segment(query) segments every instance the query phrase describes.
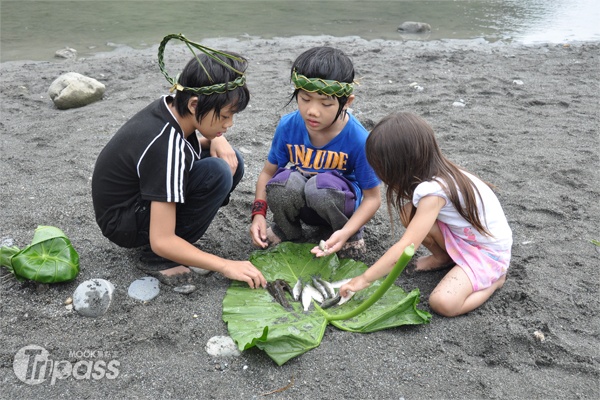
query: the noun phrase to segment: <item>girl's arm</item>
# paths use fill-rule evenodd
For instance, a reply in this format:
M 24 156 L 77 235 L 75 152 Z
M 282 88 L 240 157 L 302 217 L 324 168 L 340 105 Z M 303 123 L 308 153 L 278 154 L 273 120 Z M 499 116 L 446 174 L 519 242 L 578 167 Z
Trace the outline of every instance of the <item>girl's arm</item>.
M 363 199 L 360 205 L 351 217 L 346 223 L 343 228 L 333 233 L 330 238 L 326 241 L 327 247 L 327 252 L 323 251 L 317 246 L 310 251 L 318 257 L 324 256 L 340 250 L 349 238 L 353 235 L 373 217 L 381 205 L 380 185 L 363 191 Z
M 152 201 L 150 211 L 150 244 L 153 252 L 160 256 L 181 264 L 181 265 L 197 267 L 218 272 L 230 279 L 247 282 L 251 288 L 266 287 L 266 281 L 261 272 L 248 261 L 237 261 L 225 259 L 201 250 L 175 234 L 176 220 L 176 203 Z
M 254 245 L 261 248 L 265 248 L 268 246 L 267 237 L 267 229 L 266 218 L 258 214 L 253 217 L 250 232 Z M 274 175 L 277 172 L 278 166 L 267 161 L 266 160 L 263 169 L 259 175 L 256 186 L 255 196 L 255 200 L 266 200 L 266 186 L 268 182 Z
M 415 244 L 415 249 L 417 249 L 430 231 L 436 221 L 441 208 L 445 205 L 445 200 L 438 196 L 425 196 L 419 202 L 416 213 L 400 240 L 395 244 L 374 264 L 362 274 L 352 279 L 348 284 L 344 285 L 340 288 L 340 293 L 343 297 L 347 295 L 348 290 L 355 292 L 363 289 L 369 286 L 374 281 L 386 276 L 392 269 L 406 247 L 411 244 Z

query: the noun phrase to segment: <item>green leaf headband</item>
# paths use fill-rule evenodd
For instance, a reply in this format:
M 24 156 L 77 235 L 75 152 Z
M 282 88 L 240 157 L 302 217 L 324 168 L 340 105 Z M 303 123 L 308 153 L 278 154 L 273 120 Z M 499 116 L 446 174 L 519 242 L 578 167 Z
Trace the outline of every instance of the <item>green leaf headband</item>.
M 310 92 L 315 92 L 323 95 L 341 97 L 348 97 L 353 91 L 353 85 L 350 83 L 339 82 L 334 80 L 327 80 L 319 78 L 309 78 L 300 74 L 294 69 L 291 79 L 294 84 L 295 89 L 301 89 Z
M 158 61 L 160 70 L 166 78 L 168 82 L 172 84 L 170 91 L 188 91 L 197 94 L 209 95 L 217 93 L 224 93 L 235 89 L 244 85 L 246 81 L 245 74 L 239 71 L 219 58 L 217 54 L 227 58 L 243 62 L 245 60 L 218 50 L 213 49 L 191 41 L 186 38 L 181 34 L 169 34 L 163 38 L 158 49 Z M 185 43 L 192 53 L 212 83 L 213 80 L 194 50 L 193 47 L 199 50 L 216 62 L 241 75 L 234 80 L 227 83 L 218 83 L 213 85 L 196 88 L 185 87 L 178 83 L 179 73 L 174 79 L 169 76 L 164 65 L 164 50 L 168 41 L 172 39 L 177 39 Z

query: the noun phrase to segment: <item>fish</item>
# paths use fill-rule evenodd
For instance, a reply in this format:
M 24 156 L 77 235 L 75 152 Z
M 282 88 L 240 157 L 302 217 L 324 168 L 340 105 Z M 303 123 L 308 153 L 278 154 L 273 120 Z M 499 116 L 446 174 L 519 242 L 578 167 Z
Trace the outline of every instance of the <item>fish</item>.
M 303 288 L 301 298 L 304 311 L 308 311 L 313 299 L 314 299 L 320 303 L 324 302 L 324 298 L 318 290 L 313 286 L 307 283 Z
M 301 295 L 303 286 L 303 283 L 301 278 L 299 278 L 296 283 L 292 289 L 292 296 L 295 301 L 299 301 L 301 299 Z
M 327 290 L 323 284 L 318 280 L 316 276 L 312 275 L 311 278 L 314 288 L 319 291 L 324 298 L 329 298 L 330 296 Z
M 266 288 L 273 298 L 283 307 L 288 310 L 292 310 L 292 308 L 285 296 L 284 290 L 291 292 L 291 288 L 287 282 L 281 279 L 277 279 L 271 282 L 267 282 Z
M 341 299 L 341 295 L 338 293 L 334 296 L 332 297 L 323 301 L 320 306 L 322 309 L 326 309 L 331 307 L 339 303 Z
M 335 297 L 336 294 L 335 289 L 330 282 L 327 281 L 317 276 L 316 278 L 323 286 L 327 292 L 328 293 L 328 297 L 331 298 Z
M 346 278 L 348 279 L 344 279 L 333 282 L 331 282 L 331 284 L 334 289 L 338 289 L 345 284 L 351 281 L 352 278 Z
M 345 303 L 351 299 L 355 293 L 354 291 L 348 290 L 347 295 L 343 297 L 341 297 L 340 302 L 339 300 L 338 305 L 341 305 Z

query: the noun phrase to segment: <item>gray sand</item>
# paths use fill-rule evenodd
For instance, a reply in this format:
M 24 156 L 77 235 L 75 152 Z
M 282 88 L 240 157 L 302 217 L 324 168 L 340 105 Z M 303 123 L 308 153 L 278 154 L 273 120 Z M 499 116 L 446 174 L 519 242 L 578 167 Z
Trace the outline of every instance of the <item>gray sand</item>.
M 600 398 L 599 251 L 589 240 L 600 239 L 599 134 L 598 89 L 600 47 L 598 43 L 523 47 L 474 41 L 404 42 L 365 41 L 357 38 L 306 37 L 270 40 L 214 40 L 204 44 L 241 53 L 250 58 L 249 85 L 254 97 L 249 108 L 239 115 L 227 138 L 246 155 L 246 177 L 199 244 L 204 249 L 226 258 L 247 259 L 253 248 L 248 234 L 250 209 L 257 175 L 262 167 L 278 118 L 295 107 L 285 106 L 290 96 L 289 71 L 292 60 L 305 49 L 318 45 L 336 45 L 352 57 L 361 81 L 352 111 L 367 128 L 392 111 L 409 110 L 422 115 L 434 126 L 444 153 L 453 161 L 499 187 L 498 194 L 514 232 L 513 259 L 505 286 L 480 308 L 465 316 L 449 319 L 434 315 L 429 325 L 392 329 L 369 334 L 356 334 L 329 327 L 320 346 L 279 367 L 259 349 L 250 349 L 237 358 L 219 359 L 208 355 L 203 347 L 212 336 L 228 334 L 221 317 L 222 301 L 230 281 L 216 274 L 198 279 L 199 289 L 190 295 L 180 295 L 163 286 L 159 296 L 145 305 L 126 297 L 129 284 L 140 276 L 137 252 L 118 248 L 103 237 L 94 221 L 89 184 L 96 157 L 109 138 L 129 117 L 169 89 L 158 68 L 155 51 L 122 51 L 74 61 L 3 63 L 1 69 L 0 239 L 25 247 L 39 224 L 61 227 L 81 256 L 81 273 L 75 282 L 45 287 L 27 283 L 1 288 L 1 398 L 255 398 L 289 384 L 287 389 L 264 398 L 291 399 L 433 399 L 450 398 L 549 399 Z M 20 382 L 13 371 L 14 355 L 26 345 L 43 346 L 54 361 L 118 360 L 117 376 L 83 379 L 70 378 L 32 385 Z M 99 80 L 108 87 L 103 100 L 79 109 L 58 111 L 45 93 L 53 79 L 71 70 Z M 115 299 L 107 313 L 96 320 L 66 310 L 63 303 L 81 282 L 94 278 L 108 279 L 116 286 Z M 397 224 L 393 235 L 385 205 L 366 227 L 367 265 L 377 259 L 402 233 Z M 444 272 L 402 275 L 396 283 L 406 290 L 421 289 L 421 308 L 429 311 L 427 297 Z M 167 69 L 174 77 L 191 55 L 182 47 L 170 48 L 180 59 L 167 59 Z M 535 330 L 544 334 L 544 342 L 534 335 Z M 416 92 L 413 81 L 425 89 Z M 466 107 L 452 106 L 462 100 Z

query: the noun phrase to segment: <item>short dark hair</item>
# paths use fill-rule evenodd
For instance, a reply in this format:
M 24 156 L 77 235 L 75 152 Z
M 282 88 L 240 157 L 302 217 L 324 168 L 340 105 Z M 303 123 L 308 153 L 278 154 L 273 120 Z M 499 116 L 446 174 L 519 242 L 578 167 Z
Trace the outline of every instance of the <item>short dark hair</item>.
M 347 55 L 342 51 L 335 48 L 323 46 L 324 47 L 314 47 L 304 52 L 297 57 L 292 66 L 291 75 L 293 75 L 294 71 L 309 78 L 319 78 L 327 80 L 333 80 L 346 83 L 353 83 L 355 74 L 353 63 Z M 341 114 L 344 106 L 348 100 L 347 96 L 338 97 L 334 96 L 338 101 L 339 106 L 335 121 Z M 297 99 L 298 94 L 301 89 L 296 89 L 289 100 Z
M 235 89 L 221 93 L 216 93 L 209 95 L 198 94 L 187 91 L 177 91 L 175 96 L 174 105 L 178 113 L 183 116 L 190 114 L 188 107 L 189 100 L 194 97 L 198 97 L 198 103 L 195 116 L 198 122 L 213 109 L 215 116 L 219 118 L 221 109 L 231 104 L 234 113 L 243 111 L 249 103 L 250 95 L 246 84 Z M 197 56 L 204 66 L 206 72 L 195 57 L 189 61 L 178 78 L 178 83 L 185 87 L 196 88 L 234 81 L 240 75 L 231 69 L 224 66 L 213 60 L 202 52 Z M 247 65 L 247 60 L 238 54 L 229 52 L 229 54 L 240 59 L 241 61 L 231 59 L 221 55 L 216 56 L 240 72 L 245 72 Z

